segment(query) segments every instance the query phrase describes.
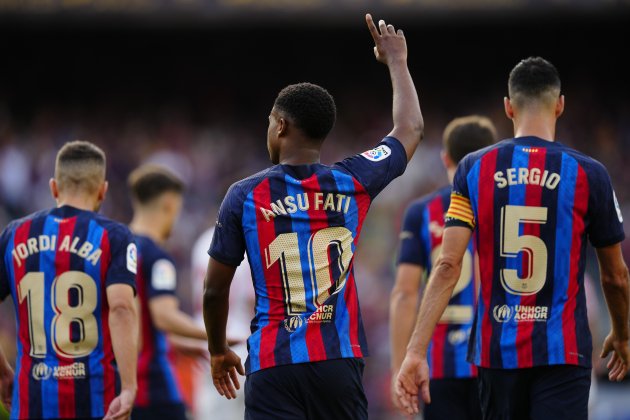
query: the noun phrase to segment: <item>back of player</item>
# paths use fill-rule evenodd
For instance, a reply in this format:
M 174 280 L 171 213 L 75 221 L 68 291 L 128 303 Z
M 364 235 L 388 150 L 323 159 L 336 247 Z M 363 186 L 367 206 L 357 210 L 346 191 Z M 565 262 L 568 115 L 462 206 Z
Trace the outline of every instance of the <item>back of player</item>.
M 359 308 L 353 265 L 362 225 L 371 202 L 393 179 L 402 174 L 421 137 L 422 121 L 417 95 L 406 64 L 406 46 L 403 34 L 381 20 L 379 32 L 368 15 L 367 21 L 376 43 L 376 57 L 388 64 L 394 88 L 394 129 L 376 148 L 329 166 L 319 163 L 320 148 L 335 122 L 336 109 L 332 96 L 321 87 L 307 83 L 288 86 L 279 93 L 269 118 L 268 149 L 274 166 L 237 183 L 230 188 L 221 206 L 212 244 L 204 298 L 204 317 L 210 341 L 213 379 L 218 390 L 229 398 L 236 397 L 232 384 L 238 386 L 236 371 L 242 372 L 239 358 L 228 347 L 225 333 L 230 281 L 247 251 L 256 293 L 256 312 L 248 341 L 247 378 L 245 389 L 246 419 L 293 419 L 314 418 L 367 419 L 367 400 L 362 386 L 363 357 L 367 355 L 366 341 Z
M 17 344 L 18 352 L 11 415 L 11 419 L 103 418 L 121 388 L 114 356 L 109 315 L 112 286 L 126 294 L 126 300 L 132 310 L 136 267 L 136 248 L 129 230 L 123 225 L 109 220 L 86 208 L 80 208 L 70 200 L 73 181 L 77 188 L 101 188 L 100 173 L 104 174 L 104 156 L 98 148 L 84 141 L 66 144 L 58 156 L 55 179 L 51 181 L 53 194 L 61 206 L 12 222 L 0 236 L 0 300 L 11 294 L 16 312 L 18 337 Z M 88 207 L 96 211 L 105 193 L 105 186 Z M 135 381 L 129 385 L 135 390 Z M 77 173 L 82 174 L 78 182 Z
M 465 254 L 459 279 L 447 308 L 434 332 L 428 352 L 431 381 L 432 402 L 424 407 L 423 415 L 426 420 L 450 418 L 465 419 L 479 419 L 481 415 L 476 379 L 476 367 L 466 360 L 468 341 L 471 329 L 478 290 L 478 280 L 475 275 L 475 241 L 470 241 Z M 447 186 L 438 190 L 411 203 L 406 211 L 400 236 L 400 249 L 396 279 L 390 302 L 390 330 L 392 354 L 392 379 L 398 374 L 413 328 L 414 319 L 419 301 L 419 293 L 431 272 L 441 251 L 444 228 L 444 217 L 450 205 L 451 187 Z M 451 184 L 458 163 L 465 155 L 493 144 L 496 140 L 496 131 L 490 119 L 478 116 L 455 118 L 444 130 L 442 160 Z M 392 393 L 393 403 L 397 404 L 398 398 Z

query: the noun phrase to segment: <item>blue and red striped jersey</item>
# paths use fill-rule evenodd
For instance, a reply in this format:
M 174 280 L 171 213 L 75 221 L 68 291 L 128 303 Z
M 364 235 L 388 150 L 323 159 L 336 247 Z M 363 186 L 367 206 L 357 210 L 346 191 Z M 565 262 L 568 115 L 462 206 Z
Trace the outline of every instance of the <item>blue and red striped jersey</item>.
M 175 294 L 176 284 L 176 270 L 172 258 L 151 239 L 140 235 L 135 235 L 135 239 L 138 249 L 138 265 L 137 282 L 138 294 L 141 310 L 141 338 L 142 346 L 138 363 L 138 391 L 135 403 L 136 407 L 144 408 L 163 404 L 182 403 L 183 399 L 170 357 L 171 353 L 166 334 L 159 330 L 152 321 L 149 305 L 150 301 L 156 297 Z
M 246 362 L 246 372 L 251 373 L 273 366 L 367 356 L 367 345 L 361 318 L 353 268 L 354 255 L 363 223 L 371 202 L 392 180 L 404 172 L 407 162 L 405 150 L 397 139 L 387 136 L 376 148 L 332 165 L 315 164 L 295 166 L 277 165 L 232 185 L 222 204 L 209 254 L 222 263 L 234 266 L 240 265 L 246 251 L 250 262 L 256 297 L 255 315 L 251 325 L 252 334 L 248 340 L 249 356 Z
M 524 368 L 538 366 L 564 364 L 590 367 L 592 347 L 587 318 L 584 283 L 585 253 L 588 238 L 594 247 L 603 247 L 618 243 L 624 239 L 622 218 L 607 171 L 599 162 L 566 146 L 534 137 L 523 137 L 503 141 L 466 157 L 458 166 L 446 226 L 460 225 L 474 228 L 479 257 L 481 292 L 469 349 L 469 360 L 479 366 L 490 368 Z
M 435 379 L 476 377 L 476 367 L 467 361 L 468 340 L 472 326 L 477 290 L 474 268 L 474 242 L 471 241 L 465 254 L 460 278 L 454 290 L 444 314 L 435 329 L 428 351 L 428 359 L 431 378 Z M 412 202 L 406 211 L 400 236 L 400 248 L 398 264 L 405 263 L 423 267 L 425 282 L 429 277 L 434 263 L 441 251 L 445 215 L 450 203 L 451 187 L 444 187 L 436 192 Z
M 127 284 L 134 288 L 137 259 L 136 249 L 130 232 L 126 227 L 93 212 L 80 210 L 68 205 L 36 213 L 13 222 L 5 229 L 0 238 L 0 300 L 12 295 L 17 321 L 17 357 L 11 419 L 102 418 L 111 402 L 119 391 L 119 382 L 109 329 L 106 287 L 115 284 Z

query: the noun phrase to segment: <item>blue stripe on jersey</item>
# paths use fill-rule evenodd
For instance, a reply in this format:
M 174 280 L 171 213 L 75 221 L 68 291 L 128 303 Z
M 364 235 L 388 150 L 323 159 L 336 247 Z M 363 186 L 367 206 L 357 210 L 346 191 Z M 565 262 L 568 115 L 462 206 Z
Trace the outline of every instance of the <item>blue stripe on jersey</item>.
M 290 335 L 290 344 L 291 356 L 293 363 L 301 363 L 310 361 L 306 341 L 306 323 Z M 307 212 L 299 209 L 298 207 L 297 211 L 291 215 L 292 231 L 297 232 L 299 248 L 301 250 L 307 247 L 310 237 L 310 229 L 304 229 L 304 224 L 309 222 L 309 216 Z M 306 296 L 307 311 L 314 312 L 312 280 L 309 265 L 308 258 L 300 258 L 301 265 Z M 285 173 L 285 178 L 287 195 L 296 197 L 305 192 L 299 181 Z
M 481 360 L 481 345 L 482 341 L 481 336 L 481 325 L 484 313 L 488 310 L 485 306 L 480 291 L 477 302 L 477 310 L 474 317 L 473 323 L 473 327 L 469 344 L 469 354 L 468 361 L 475 364 L 480 364 Z M 467 177 L 467 184 L 469 192 L 469 196 L 472 198 L 471 202 L 471 206 L 475 215 L 478 215 L 478 199 L 479 195 L 478 188 L 478 184 L 481 160 L 478 160 L 471 169 Z M 477 241 L 477 236 L 475 233 L 473 240 Z
M 344 288 L 337 293 L 337 301 L 335 317 L 335 323 L 339 337 L 341 353 L 343 357 L 353 357 L 354 355 L 350 341 L 349 330 L 350 320 L 345 298 L 345 292 L 346 282 L 353 268 L 351 266 L 346 273 L 345 279 L 343 280 Z M 358 228 L 358 208 L 355 197 L 355 187 L 352 177 L 339 171 L 332 171 L 339 193 L 352 197 L 348 213 L 345 215 L 346 227 L 356 236 Z M 355 245 L 353 240 L 352 247 L 352 252 L 355 253 Z
M 104 356 L 102 324 L 103 320 L 98 323 L 98 333 L 99 341 L 97 347 L 90 356 L 89 360 L 90 382 L 90 388 L 92 393 L 91 412 L 91 417 L 102 417 L 104 414 L 104 370 L 101 362 Z M 92 278 L 96 282 L 97 296 L 97 306 L 94 312 L 98 318 L 102 312 L 102 302 L 107 298 L 103 295 L 105 291 L 103 285 L 105 280 L 101 278 L 101 258 L 95 265 L 85 259 L 84 264 L 84 272 Z M 100 248 L 104 230 L 100 225 L 93 220 L 90 220 L 86 241 L 89 242 L 95 249 Z
M 454 346 L 454 354 L 455 377 L 459 378 L 470 377 L 472 374 L 472 368 L 471 364 L 467 362 L 467 355 L 468 349 L 467 340 L 462 343 Z M 465 331 L 466 337 L 470 337 L 471 329 L 472 328 L 464 326 L 459 326 L 459 329 Z
M 574 200 L 575 187 L 577 176 L 577 161 L 563 152 L 560 174 L 562 181 L 558 187 L 557 223 L 556 228 L 556 244 L 555 254 L 553 298 L 550 315 L 547 325 L 549 364 L 561 364 L 565 363 L 564 348 L 564 338 L 562 332 L 562 315 L 567 298 L 568 283 L 570 270 L 571 240 L 563 240 L 559 238 L 572 238 L 573 218 L 572 212 Z
M 165 380 L 164 384 L 167 390 L 168 398 L 167 402 L 177 402 L 181 401 L 179 390 L 168 356 L 169 350 L 169 346 L 165 334 L 158 332 L 155 335 L 155 340 L 156 352 L 159 356 L 156 358 L 154 366 L 158 367 L 162 372 L 161 377 Z M 159 394 L 158 398 L 163 400 L 164 396 Z
M 501 336 L 501 345 L 503 364 L 503 368 L 512 369 L 518 367 L 518 357 L 517 353 L 516 342 L 518 327 L 515 317 L 512 317 L 508 322 L 504 323 Z M 509 189 L 509 201 L 510 205 L 525 206 L 526 184 L 511 185 Z M 524 152 L 522 147 L 516 146 L 513 150 L 511 168 L 528 168 L 529 162 L 529 157 L 528 153 Z M 514 258 L 509 257 L 505 259 L 505 268 L 516 270 L 519 276 L 522 276 L 523 251 Z M 505 291 L 505 296 L 506 304 L 512 308 L 520 304 L 521 298 L 519 296 Z M 523 234 L 524 224 L 519 222 L 518 230 L 519 236 Z
M 7 270 L 8 277 L 11 290 L 11 294 L 15 308 L 19 308 L 18 295 L 16 289 L 14 267 L 12 253 L 14 249 L 15 229 L 13 229 L 10 239 L 7 244 L 7 248 L 3 257 L 5 260 L 5 266 Z M 20 417 L 20 406 L 18 398 L 18 392 L 19 386 L 16 380 L 13 391 L 10 418 L 13 419 Z M 14 378 L 18 379 L 21 371 L 23 352 L 23 347 L 19 338 L 16 341 L 16 366 Z M 20 332 L 20 324 L 19 317 L 16 317 L 16 331 Z
M 48 285 L 52 285 L 56 276 L 55 258 L 56 254 L 56 249 L 50 249 L 39 253 L 40 257 L 40 270 L 44 273 L 45 279 L 44 286 L 44 302 L 52 302 L 51 289 Z M 59 416 L 58 380 L 50 380 L 42 381 L 42 394 L 46 399 L 46 403 L 43 407 L 44 411 L 43 413 L 45 418 L 55 418 Z M 50 215 L 45 218 L 43 229 L 43 234 L 50 237 L 56 236 L 58 241 L 58 231 L 59 223 L 55 222 L 55 217 Z M 45 363 L 53 369 L 58 366 L 58 362 L 52 341 L 49 337 L 47 340 L 47 355 L 49 355 Z M 44 318 L 46 325 L 55 317 L 55 313 L 51 304 L 44 304 Z M 46 331 L 50 330 L 46 327 Z
M 432 269 L 431 249 L 433 249 L 432 244 L 431 237 L 429 229 L 430 221 L 430 217 L 428 205 L 423 207 L 422 215 L 422 219 L 425 223 L 421 223 L 420 230 L 420 237 L 423 247 L 428 251 L 426 261 L 424 261 L 425 265 L 425 275 L 428 281 L 428 273 L 430 273 Z M 449 207 L 445 207 L 446 210 Z
M 253 283 L 256 290 L 256 316 L 254 321 L 256 324 L 256 332 L 249 337 L 248 342 L 248 357 L 246 363 L 246 371 L 251 372 L 256 371 L 260 369 L 260 359 L 259 359 L 261 340 L 261 329 L 269 323 L 268 317 L 263 319 L 258 314 L 268 314 L 270 306 L 265 281 L 258 281 Z M 244 203 L 242 221 L 244 229 L 246 242 L 246 249 L 250 249 L 255 250 L 260 248 L 257 228 L 256 213 L 256 208 L 252 191 L 248 195 Z M 257 252 L 253 253 L 248 253 L 248 257 L 252 273 L 254 279 L 265 279 L 261 254 Z

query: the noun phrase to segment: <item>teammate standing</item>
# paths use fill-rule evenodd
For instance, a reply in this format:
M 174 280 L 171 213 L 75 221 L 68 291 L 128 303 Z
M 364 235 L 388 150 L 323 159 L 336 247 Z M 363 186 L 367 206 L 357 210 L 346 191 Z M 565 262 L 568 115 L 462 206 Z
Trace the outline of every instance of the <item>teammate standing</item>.
M 433 398 L 432 403 L 424 407 L 424 419 L 479 419 L 481 415 L 476 378 L 476 368 L 465 360 L 478 288 L 473 264 L 475 256 L 474 242 L 470 241 L 464 256 L 462 271 L 446 310 L 440 321 L 432 338 L 428 353 Z M 419 300 L 419 291 L 429 275 L 442 246 L 442 236 L 444 228 L 444 216 L 450 204 L 451 187 L 447 186 L 412 203 L 406 210 L 401 233 L 396 281 L 390 297 L 390 332 L 392 359 L 392 391 L 394 391 L 395 380 L 405 355 L 405 350 L 412 333 Z M 472 116 L 454 119 L 444 131 L 442 160 L 451 184 L 458 162 L 468 154 L 493 144 L 496 140 L 496 131 L 491 121 L 485 117 Z M 393 404 L 398 405 L 398 397 L 392 392 Z
M 556 68 L 546 60 L 536 57 L 520 61 L 509 76 L 509 98 L 504 99 L 506 115 L 514 122 L 515 137 L 468 156 L 459 164 L 455 177 L 441 254 L 436 264 L 398 380 L 397 390 L 408 412 L 417 411 L 418 386 L 425 401 L 429 401 L 427 350 L 432 332 L 447 304 L 460 272 L 464 253 L 474 230 L 480 260 L 481 292 L 470 342 L 468 359 L 479 367 L 480 395 L 484 417 L 488 419 L 587 419 L 592 346 L 587 317 L 584 283 L 586 239 L 596 248 L 602 283 L 612 322 L 612 331 L 604 342 L 602 358 L 613 352 L 608 364 L 610 380 L 621 380 L 628 371 L 628 271 L 623 260 L 620 243 L 624 238 L 621 213 L 606 169 L 593 159 L 554 141 L 556 122 L 564 109 L 564 97 L 560 93 L 560 80 Z
M 138 393 L 133 413 L 133 420 L 165 418 L 172 420 L 186 420 L 186 408 L 169 357 L 170 346 L 167 334 L 173 335 L 175 339 L 184 338 L 207 340 L 206 332 L 195 323 L 194 319 L 179 309 L 179 301 L 175 294 L 177 282 L 175 265 L 170 255 L 160 247 L 168 238 L 182 206 L 182 194 L 184 187 L 182 181 L 166 169 L 153 165 L 145 165 L 132 172 L 129 177 L 129 185 L 132 195 L 134 216 L 130 226 L 133 231 L 138 248 L 138 292 L 141 310 L 141 348 L 138 367 Z
M 12 399 L 8 399 L 7 363 L 0 350 L 1 389 L 5 404 L 11 406 L 11 419 L 125 419 L 130 415 L 136 393 L 137 335 L 138 325 L 134 295 L 137 256 L 135 244 L 128 228 L 96 213 L 105 197 L 108 185 L 105 179 L 105 156 L 101 149 L 88 142 L 74 141 L 64 145 L 57 155 L 54 178 L 50 182 L 51 191 L 58 207 L 32 214 L 9 224 L 0 237 L 0 301 L 11 295 L 16 310 L 18 355 Z
M 333 99 L 324 88 L 307 83 L 288 86 L 279 93 L 269 116 L 268 149 L 274 166 L 233 185 L 228 192 L 221 207 L 211 248 L 204 298 L 204 316 L 208 333 L 214 383 L 220 394 L 232 399 L 239 384 L 237 373 L 245 373 L 237 355 L 227 346 L 226 331 L 230 282 L 246 251 L 251 265 L 257 301 L 251 336 L 248 340 L 249 356 L 246 363 L 247 380 L 245 386 L 246 419 L 336 418 L 341 419 L 367 418 L 367 403 L 362 384 L 363 358 L 367 351 L 353 271 L 353 259 L 362 225 L 371 201 L 395 178 L 403 173 L 422 136 L 423 123 L 416 91 L 406 63 L 407 49 L 403 33 L 381 20 L 378 29 L 367 14 L 367 23 L 374 39 L 376 58 L 389 67 L 394 93 L 393 110 L 394 130 L 375 148 L 331 166 L 319 164 L 321 145 L 334 124 L 336 111 Z

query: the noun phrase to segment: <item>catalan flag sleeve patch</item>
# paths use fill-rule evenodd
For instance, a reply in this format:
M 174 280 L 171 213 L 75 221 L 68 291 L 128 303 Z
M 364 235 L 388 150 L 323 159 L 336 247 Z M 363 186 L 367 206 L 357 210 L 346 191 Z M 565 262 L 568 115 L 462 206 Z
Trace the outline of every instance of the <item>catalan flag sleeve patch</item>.
M 469 199 L 455 192 L 454 191 L 451 195 L 450 205 L 445 217 L 446 226 L 466 226 L 472 229 L 475 227 L 475 220 L 471 204 Z

